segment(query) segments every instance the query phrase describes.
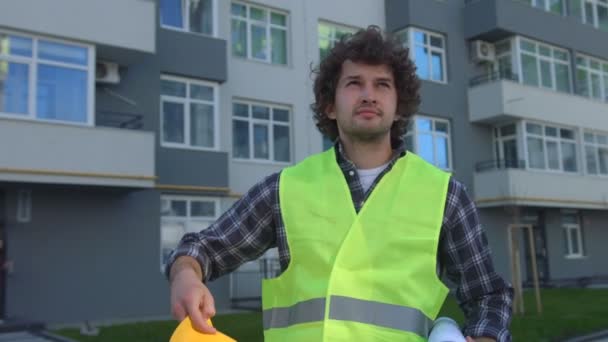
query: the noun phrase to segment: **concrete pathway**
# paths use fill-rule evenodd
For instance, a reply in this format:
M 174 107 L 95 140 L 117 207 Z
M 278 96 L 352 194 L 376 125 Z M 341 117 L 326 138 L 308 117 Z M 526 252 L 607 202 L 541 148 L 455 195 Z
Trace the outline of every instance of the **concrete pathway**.
M 595 333 L 566 340 L 566 341 L 563 342 L 608 342 L 608 330 L 604 330 L 604 331 L 597 332 Z
M 10 332 L 6 333 L 0 333 L 0 342 L 54 342 L 55 340 L 48 339 L 40 336 L 39 335 L 35 335 L 29 332 Z

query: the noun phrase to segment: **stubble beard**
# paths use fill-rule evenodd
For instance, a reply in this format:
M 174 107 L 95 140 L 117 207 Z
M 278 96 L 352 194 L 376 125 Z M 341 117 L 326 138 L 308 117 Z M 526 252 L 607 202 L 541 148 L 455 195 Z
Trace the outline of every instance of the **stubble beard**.
M 344 133 L 352 142 L 373 143 L 382 141 L 386 136 L 390 134 L 392 123 L 386 126 L 385 127 L 386 123 L 380 122 L 378 126 L 374 127 L 366 127 L 357 125 L 353 120 L 352 126 L 345 130 L 344 129 Z M 382 112 L 380 112 L 378 117 L 382 120 L 383 116 L 384 116 Z M 353 117 L 357 114 L 353 113 Z

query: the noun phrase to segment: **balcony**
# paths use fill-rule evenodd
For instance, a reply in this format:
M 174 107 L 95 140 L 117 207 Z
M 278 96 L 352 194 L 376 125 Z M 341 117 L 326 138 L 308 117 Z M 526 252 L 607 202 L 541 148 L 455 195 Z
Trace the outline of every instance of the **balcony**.
M 593 26 L 582 23 L 580 15 L 572 13 L 568 16 L 564 16 L 533 7 L 520 1 L 512 0 L 467 0 L 464 12 L 464 30 L 465 38 L 469 40 L 478 39 L 494 42 L 512 35 L 522 35 L 554 45 L 568 47 L 580 52 L 596 56 L 608 56 L 608 44 L 600 44 L 608 39 L 608 32 L 594 28 Z
M 608 177 L 582 176 L 577 173 L 573 174 L 527 170 L 523 161 L 496 160 L 477 163 L 474 175 L 474 199 L 479 207 L 490 207 L 514 205 L 525 206 L 561 207 L 587 209 L 608 209 Z
M 44 1 L 32 0 L 3 0 L 0 12 L 0 23 L 5 27 L 13 29 L 76 40 L 114 48 L 118 48 L 149 53 L 155 53 L 156 1 L 134 0 L 109 0 L 97 1 L 63 0 Z M 50 15 L 58 12 L 60 20 L 57 15 Z
M 134 130 L 105 127 L 93 127 L 8 119 L 0 119 L 0 182 L 13 182 L 84 185 L 138 188 L 152 188 L 155 183 L 155 148 L 154 133 Z M 129 120 L 107 121 L 107 125 L 121 126 L 125 121 L 132 125 L 137 123 Z
M 514 75 L 489 75 L 481 78 L 474 78 L 471 82 L 471 86 L 468 90 L 469 118 L 470 122 L 476 123 L 493 124 L 508 121 L 523 119 L 537 120 L 570 126 L 591 128 L 608 131 L 608 103 L 572 94 L 558 92 L 551 90 L 521 84 L 512 80 L 518 78 Z

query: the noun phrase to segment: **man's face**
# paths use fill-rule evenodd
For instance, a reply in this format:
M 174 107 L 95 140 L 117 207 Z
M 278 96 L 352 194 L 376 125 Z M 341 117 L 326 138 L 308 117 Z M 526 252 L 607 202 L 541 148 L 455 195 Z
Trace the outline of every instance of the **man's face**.
M 337 84 L 334 105 L 328 109 L 328 117 L 336 120 L 341 139 L 346 139 L 352 141 L 377 141 L 390 136 L 390 129 L 396 117 L 397 95 L 392 71 L 387 65 L 368 65 L 347 60 L 343 63 L 340 77 Z

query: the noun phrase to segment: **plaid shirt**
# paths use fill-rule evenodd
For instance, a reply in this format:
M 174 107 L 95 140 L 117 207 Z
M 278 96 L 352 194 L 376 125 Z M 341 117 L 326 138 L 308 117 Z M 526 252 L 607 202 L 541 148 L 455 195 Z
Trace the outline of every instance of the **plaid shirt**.
M 466 192 L 465 186 L 451 178 L 449 183 L 438 253 L 438 266 L 453 283 L 457 285 L 456 296 L 466 318 L 465 335 L 477 337 L 491 337 L 499 341 L 511 341 L 511 336 L 508 328 L 511 319 L 512 287 L 495 272 L 486 238 L 479 221 L 476 207 Z M 281 270 L 285 270 L 291 259 L 279 202 L 279 186 L 280 172 L 267 177 L 252 188 L 211 226 L 199 233 L 189 233 L 184 236 L 168 260 L 165 272 L 168 277 L 170 267 L 177 257 L 187 255 L 196 258 L 202 267 L 206 281 L 210 281 L 234 270 L 244 263 L 258 258 L 270 248 L 277 246 Z M 376 179 L 365 194 L 354 164 L 343 155 L 341 145 L 336 143 L 336 158 L 349 186 L 354 206 L 358 212 L 381 178 L 388 172 L 399 158 L 405 155 L 405 151 L 397 149 L 389 165 Z

